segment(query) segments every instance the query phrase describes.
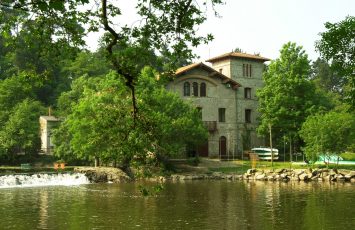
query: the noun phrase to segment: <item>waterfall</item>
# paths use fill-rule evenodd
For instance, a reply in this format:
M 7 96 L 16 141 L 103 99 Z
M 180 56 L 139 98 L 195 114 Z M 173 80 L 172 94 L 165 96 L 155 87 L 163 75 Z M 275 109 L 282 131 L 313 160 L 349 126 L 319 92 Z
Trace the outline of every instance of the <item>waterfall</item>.
M 54 186 L 59 185 L 68 186 L 84 184 L 88 184 L 90 183 L 88 179 L 84 174 L 80 173 L 55 173 L 51 174 L 39 173 L 38 174 L 24 175 L 10 175 L 0 176 L 0 188 L 24 187 L 45 186 Z

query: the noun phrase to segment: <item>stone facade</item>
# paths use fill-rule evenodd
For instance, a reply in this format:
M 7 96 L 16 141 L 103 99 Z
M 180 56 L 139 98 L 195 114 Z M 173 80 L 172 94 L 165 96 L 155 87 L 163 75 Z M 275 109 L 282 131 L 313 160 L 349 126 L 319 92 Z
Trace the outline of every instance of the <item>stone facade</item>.
M 265 145 L 264 138 L 258 137 L 256 130 L 258 123 L 259 114 L 258 111 L 258 101 L 256 95 L 256 91 L 264 86 L 264 83 L 262 79 L 262 74 L 265 68 L 264 63 L 265 61 L 269 61 L 269 59 L 263 57 L 240 53 L 229 53 L 207 60 L 207 61 L 212 63 L 213 68 L 224 73 L 227 77 L 232 79 L 241 84 L 237 91 L 237 125 L 238 153 L 241 153 L 245 150 L 250 150 L 251 148 Z
M 60 120 L 53 116 L 40 116 L 39 120 L 40 124 L 40 128 L 41 146 L 41 154 L 47 154 L 51 155 L 53 152 L 54 145 L 52 142 L 51 138 L 52 132 L 52 128 L 56 127 L 59 124 Z
M 192 103 L 201 110 L 203 120 L 209 132 L 208 140 L 205 145 L 198 148 L 197 151 L 200 156 L 204 156 L 226 158 L 235 158 L 240 157 L 242 152 L 252 147 L 264 145 L 263 139 L 257 137 L 256 132 L 258 114 L 257 111 L 258 103 L 255 94 L 257 89 L 263 87 L 262 74 L 264 67 L 263 62 L 269 60 L 258 56 L 235 53 L 229 53 L 218 57 L 206 60 L 212 63 L 212 68 L 202 63 L 193 64 L 177 70 L 175 80 L 171 82 L 167 85 L 167 89 L 175 92 L 182 98 Z M 206 86 L 206 96 L 204 93 L 204 86 Z

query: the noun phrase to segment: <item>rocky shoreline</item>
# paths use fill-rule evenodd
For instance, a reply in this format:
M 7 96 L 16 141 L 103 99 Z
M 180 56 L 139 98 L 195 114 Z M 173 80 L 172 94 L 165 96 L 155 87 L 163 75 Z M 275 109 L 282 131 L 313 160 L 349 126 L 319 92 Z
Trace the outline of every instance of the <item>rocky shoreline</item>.
M 220 172 L 204 173 L 186 173 L 174 174 L 167 176 L 155 176 L 148 178 L 134 178 L 125 173 L 121 169 L 108 167 L 76 167 L 73 172 L 84 173 L 92 183 L 105 183 L 110 182 L 114 183 L 129 182 L 137 180 L 145 180 L 161 182 L 168 181 L 177 181 L 200 180 L 220 180 L 227 179 L 225 180 L 270 181 L 301 181 L 308 182 L 312 181 L 323 182 L 348 182 L 355 183 L 355 171 L 347 170 L 325 169 L 285 169 L 267 170 L 249 169 L 245 174 L 225 174 Z

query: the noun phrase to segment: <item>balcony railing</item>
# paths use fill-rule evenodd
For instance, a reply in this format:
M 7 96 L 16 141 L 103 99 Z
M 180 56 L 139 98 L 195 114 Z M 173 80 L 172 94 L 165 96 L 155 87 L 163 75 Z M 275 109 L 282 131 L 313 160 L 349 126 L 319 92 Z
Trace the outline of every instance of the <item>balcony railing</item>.
M 209 132 L 212 132 L 217 131 L 217 122 L 215 121 L 203 121 L 204 125 Z

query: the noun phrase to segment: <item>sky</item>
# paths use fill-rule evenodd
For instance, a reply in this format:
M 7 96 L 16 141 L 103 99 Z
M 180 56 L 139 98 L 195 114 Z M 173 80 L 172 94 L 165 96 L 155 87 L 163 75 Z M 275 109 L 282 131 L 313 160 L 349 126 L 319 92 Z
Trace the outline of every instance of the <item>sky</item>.
M 221 17 L 215 17 L 212 12 L 208 13 L 206 22 L 198 28 L 199 34 L 203 34 L 212 33 L 215 39 L 207 45 L 202 45 L 193 49 L 194 53 L 200 57 L 194 61 L 198 62 L 204 61 L 208 59 L 231 51 L 237 47 L 250 54 L 258 53 L 262 56 L 272 59 L 277 59 L 282 45 L 290 41 L 302 46 L 312 61 L 316 60 L 319 56 L 314 47 L 315 41 L 320 39 L 319 33 L 325 31 L 324 22 L 330 22 L 334 23 L 344 20 L 347 15 L 355 16 L 355 0 L 242 0 L 225 0 L 225 4 L 215 8 Z M 129 15 L 134 15 L 132 1 L 125 1 L 122 12 L 133 12 Z M 93 49 L 97 46 L 94 38 L 97 34 L 92 36 L 88 41 L 90 47 Z

